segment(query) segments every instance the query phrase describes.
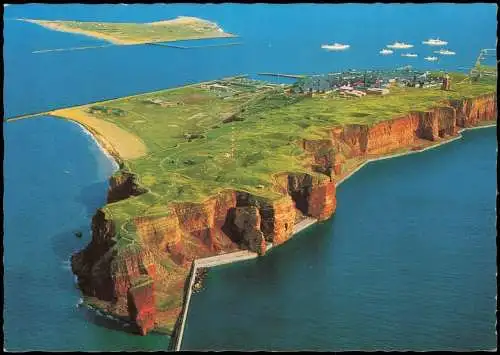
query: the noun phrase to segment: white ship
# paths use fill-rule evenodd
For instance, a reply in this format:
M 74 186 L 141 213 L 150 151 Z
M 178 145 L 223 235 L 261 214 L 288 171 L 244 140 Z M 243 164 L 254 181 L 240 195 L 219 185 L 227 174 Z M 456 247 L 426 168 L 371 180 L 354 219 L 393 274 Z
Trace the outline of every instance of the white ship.
M 413 58 L 418 56 L 418 54 L 410 53 L 402 53 L 401 56 L 405 57 L 409 57 Z
M 383 55 L 388 55 L 393 54 L 393 51 L 389 49 L 384 49 L 386 48 L 382 49 L 382 50 L 378 52 Z
M 434 53 L 442 55 L 454 55 L 457 54 L 453 51 L 452 51 L 445 49 L 441 49 L 438 51 L 434 51 Z
M 433 56 L 430 56 L 423 58 L 428 61 L 437 61 L 438 59 L 438 57 Z
M 432 38 L 425 41 L 422 42 L 422 43 L 427 45 L 434 46 L 441 46 L 446 45 L 449 43 L 446 41 L 440 40 L 439 38 L 433 39 Z
M 392 44 L 386 46 L 389 48 L 394 49 L 405 49 L 412 48 L 413 46 L 413 45 L 402 42 L 397 42 L 397 41 Z
M 344 44 L 335 43 L 332 45 L 325 44 L 320 47 L 327 50 L 336 51 L 341 51 L 350 48 L 350 45 Z

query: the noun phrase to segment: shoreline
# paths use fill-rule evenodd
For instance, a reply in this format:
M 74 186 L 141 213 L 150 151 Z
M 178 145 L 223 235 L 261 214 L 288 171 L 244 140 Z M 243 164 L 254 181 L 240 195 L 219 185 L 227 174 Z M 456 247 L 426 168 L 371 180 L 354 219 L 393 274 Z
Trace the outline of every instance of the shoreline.
M 469 130 L 496 127 L 498 124 L 488 124 L 486 125 L 463 128 L 457 131 L 459 135 L 429 146 L 419 150 L 384 156 L 377 158 L 366 160 L 347 175 L 336 183 L 336 188 L 338 188 L 340 184 L 352 176 L 367 164 L 382 160 L 390 159 L 423 152 L 428 150 L 433 149 L 452 142 L 463 138 L 462 132 Z M 192 293 L 192 289 L 197 269 L 200 267 L 205 267 L 207 268 L 217 266 L 220 264 L 204 265 L 197 266 L 198 262 L 212 257 L 201 259 L 195 259 L 192 263 L 189 285 L 187 292 L 186 300 L 183 304 L 183 311 L 179 333 L 177 333 L 175 329 L 171 340 L 175 343 L 170 347 L 175 351 L 181 351 L 180 347 L 181 347 L 184 329 Z M 292 239 L 295 235 L 319 222 L 317 219 L 307 218 L 294 225 L 294 231 L 288 240 Z M 256 258 L 259 256 L 255 253 L 257 255 L 243 259 L 230 261 L 233 263 L 250 259 Z M 273 248 L 272 244 L 267 247 L 266 252 Z M 329 217 L 325 222 L 331 219 Z M 232 254 L 233 253 L 223 254 L 224 255 Z
M 400 153 L 381 156 L 365 160 L 341 179 L 335 182 L 336 188 L 364 166 L 369 163 L 381 160 L 389 159 L 416 153 L 420 153 L 454 141 L 463 138 L 461 133 L 470 129 L 491 128 L 497 126 L 497 120 L 490 120 L 476 126 L 470 127 L 464 127 L 457 130 L 457 134 L 446 139 L 435 141 L 429 141 L 424 148 L 417 150 L 410 150 Z M 120 157 L 114 148 L 104 136 L 97 131 L 85 124 L 69 117 L 55 114 L 59 109 L 51 112 L 47 115 L 54 117 L 62 118 L 73 122 L 79 125 L 83 129 L 84 133 L 91 135 L 94 141 L 108 158 L 113 158 L 114 166 L 118 165 L 118 169 L 123 164 Z M 175 350 L 180 350 L 184 327 L 182 324 L 186 321 L 187 315 L 187 310 L 182 312 L 181 327 L 178 334 L 176 327 L 173 330 L 173 334 L 170 341 L 174 340 Z M 300 232 L 308 228 L 317 222 L 317 220 L 304 222 L 304 220 L 294 225 L 293 232 L 288 240 Z M 229 262 L 236 262 L 256 258 L 257 254 L 249 255 L 245 257 L 237 257 L 233 255 L 233 259 Z M 196 270 L 198 263 L 193 259 L 194 274 L 192 272 L 190 278 L 195 278 Z M 187 301 L 183 302 L 183 307 L 189 307 L 190 295 L 188 295 Z M 203 267 L 218 266 L 218 262 Z M 192 284 L 186 292 L 191 293 Z M 226 253 L 227 258 L 231 258 L 230 253 Z M 268 246 L 267 250 L 273 248 Z M 198 83 L 191 85 L 200 85 Z M 407 148 L 411 148 L 410 144 Z M 202 262 L 202 259 L 197 259 Z M 242 253 L 240 251 L 235 253 Z M 179 333 L 179 339 L 177 336 Z
M 336 186 L 337 188 L 344 182 L 362 168 L 367 164 L 383 160 L 395 158 L 409 155 L 414 154 L 421 153 L 428 150 L 437 148 L 444 145 L 463 138 L 462 132 L 469 130 L 497 127 L 497 124 L 486 124 L 488 125 L 483 125 L 471 127 L 465 127 L 458 130 L 457 133 L 458 135 L 431 145 L 421 149 L 413 151 L 409 151 L 390 155 L 382 156 L 378 158 L 367 159 L 361 164 L 343 178 L 336 182 Z
M 82 124 L 79 122 L 71 120 L 67 120 L 70 122 L 80 127 L 80 128 L 84 133 L 86 135 L 90 136 L 93 141 L 98 147 L 99 149 L 106 157 L 112 164 L 114 170 L 116 171 L 120 169 L 120 165 L 119 163 L 111 153 L 106 149 L 104 147 L 96 136 L 90 131 Z
M 63 23 L 72 21 L 52 20 L 42 20 L 22 18 L 16 18 L 16 20 L 30 23 L 38 25 L 47 29 L 60 32 L 86 36 L 98 40 L 104 41 L 109 44 L 126 46 L 133 45 L 141 45 L 153 43 L 168 42 L 172 42 L 192 40 L 227 38 L 234 38 L 239 36 L 231 33 L 219 32 L 206 36 L 194 36 L 190 38 L 185 38 L 169 40 L 138 41 L 121 39 L 95 31 L 69 27 L 68 27 Z M 143 25 L 158 26 L 158 24 L 152 25 L 155 22 L 145 24 Z M 167 21 L 174 21 L 172 20 L 164 20 Z

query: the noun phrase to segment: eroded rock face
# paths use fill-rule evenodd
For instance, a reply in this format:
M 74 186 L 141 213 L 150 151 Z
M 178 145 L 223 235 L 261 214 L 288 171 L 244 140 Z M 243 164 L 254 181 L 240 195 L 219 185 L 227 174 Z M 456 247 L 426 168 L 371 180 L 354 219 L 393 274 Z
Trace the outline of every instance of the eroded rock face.
M 291 197 L 287 196 L 279 200 L 271 202 L 264 202 L 260 205 L 259 210 L 262 218 L 261 229 L 266 240 L 276 245 L 280 244 L 288 240 L 293 233 L 293 228 L 295 221 L 295 217 L 296 213 L 295 209 L 295 205 Z
M 497 98 L 496 93 L 481 96 L 473 99 L 459 100 L 451 100 L 449 105 L 456 109 L 457 115 L 457 125 L 460 127 L 470 127 L 475 125 L 482 121 L 489 121 L 497 119 Z
M 92 219 L 92 239 L 86 248 L 72 255 L 71 260 L 72 271 L 78 278 L 78 284 L 80 288 L 86 295 L 96 297 L 103 300 L 109 301 L 113 301 L 115 298 L 111 272 L 111 262 L 114 257 L 112 248 L 114 244 L 113 238 L 115 231 L 114 223 L 110 220 L 107 220 L 103 212 L 99 209 Z
M 288 176 L 288 190 L 290 195 L 294 201 L 297 209 L 299 209 L 304 215 L 316 218 L 319 220 L 325 220 L 332 216 L 336 208 L 335 189 L 335 183 L 331 178 L 320 180 L 308 174 L 293 174 Z
M 145 193 L 146 189 L 142 188 L 138 185 L 136 176 L 129 172 L 121 171 L 114 175 L 110 179 L 110 185 L 109 185 L 107 201 L 110 203 L 122 200 L 130 197 L 139 195 Z
M 321 221 L 327 219 L 331 217 L 335 211 L 336 207 L 336 189 L 334 181 L 325 181 L 313 186 L 313 187 L 309 197 L 308 204 L 308 215 L 312 217 L 316 218 Z
M 234 250 L 237 242 L 242 247 L 261 254 L 265 254 L 266 242 L 281 244 L 291 237 L 296 220 L 304 215 L 324 220 L 332 216 L 336 208 L 335 185 L 331 175 L 340 175 L 346 159 L 388 153 L 408 146 L 421 139 L 434 140 L 457 134 L 457 127 L 465 127 L 496 119 L 496 95 L 486 95 L 476 99 L 452 102 L 445 106 L 424 112 L 416 112 L 371 126 L 353 125 L 333 128 L 330 132 L 330 138 L 299 143 L 309 155 L 313 172 L 309 174 L 284 174 L 277 190 L 284 195 L 281 199 L 271 201 L 243 192 L 229 192 L 221 193 L 201 203 L 179 203 L 169 205 L 170 213 L 160 217 L 137 216 L 133 221 L 141 246 L 137 248 L 116 248 L 114 239 L 116 230 L 113 220 L 108 219 L 102 210 L 98 210 L 92 221 L 92 239 L 87 247 L 72 256 L 72 268 L 78 279 L 78 284 L 84 294 L 120 306 L 137 325 L 140 333 L 144 335 L 153 328 L 159 314 L 155 307 L 155 292 L 169 272 L 163 269 L 156 258 L 158 253 L 173 260 L 183 271 L 193 258 L 213 255 L 221 251 Z M 145 192 L 137 184 L 133 174 L 123 172 L 111 178 L 108 196 L 109 203 Z
M 265 254 L 266 246 L 264 236 L 261 230 L 261 218 L 259 210 L 256 206 L 247 206 L 243 207 L 239 207 L 231 208 L 228 212 L 226 223 L 226 227 L 229 235 L 231 235 L 234 241 L 238 243 L 246 249 L 258 253 L 262 255 Z
M 135 322 L 141 335 L 146 335 L 150 330 L 154 329 L 156 308 L 155 309 L 154 282 L 148 282 L 145 284 L 129 288 L 127 295 L 127 301 L 130 318 Z

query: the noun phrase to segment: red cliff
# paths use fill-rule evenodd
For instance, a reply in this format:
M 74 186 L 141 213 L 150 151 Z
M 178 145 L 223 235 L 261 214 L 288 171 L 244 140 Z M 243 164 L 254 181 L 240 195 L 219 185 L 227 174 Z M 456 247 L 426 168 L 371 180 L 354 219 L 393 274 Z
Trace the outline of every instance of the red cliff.
M 84 294 L 108 302 L 114 311 L 127 316 L 136 323 L 141 334 L 145 334 L 166 317 L 176 318 L 180 311 L 180 305 L 165 311 L 158 308 L 160 298 L 172 295 L 181 299 L 184 279 L 189 273 L 189 266 L 192 259 L 245 248 L 264 255 L 267 241 L 279 245 L 291 237 L 294 225 L 303 215 L 325 220 L 332 216 L 336 209 L 335 178 L 346 172 L 348 161 L 353 158 L 362 160 L 370 156 L 377 156 L 408 148 L 422 141 L 431 142 L 457 134 L 457 127 L 467 127 L 496 119 L 496 95 L 486 95 L 475 99 L 453 101 L 425 112 L 413 112 L 404 116 L 370 125 L 349 125 L 329 129 L 329 138 L 300 142 L 305 153 L 304 169 L 311 173 L 288 173 L 276 178 L 276 190 L 283 197 L 273 200 L 255 196 L 245 192 L 228 191 L 217 194 L 201 203 L 172 203 L 169 207 L 169 212 L 162 216 L 138 216 L 133 219 L 136 240 L 126 247 L 116 245 L 120 242 L 115 223 L 102 210 L 98 210 L 92 221 L 92 240 L 86 248 L 72 256 L 72 268 L 78 279 L 78 283 Z M 146 192 L 138 184 L 135 175 L 121 171 L 110 179 L 108 202 L 117 201 Z

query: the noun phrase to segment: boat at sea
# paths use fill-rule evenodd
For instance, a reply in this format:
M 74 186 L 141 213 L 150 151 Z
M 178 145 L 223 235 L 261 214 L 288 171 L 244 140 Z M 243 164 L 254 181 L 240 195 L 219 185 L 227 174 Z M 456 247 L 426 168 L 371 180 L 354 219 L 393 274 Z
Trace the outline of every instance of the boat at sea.
M 428 61 L 437 61 L 438 59 L 438 57 L 433 56 L 430 56 L 423 58 Z
M 327 44 L 321 45 L 321 48 L 328 50 L 334 51 L 338 51 L 345 50 L 351 47 L 349 46 L 351 45 L 345 44 L 334 43 L 333 45 L 329 45 Z
M 414 58 L 418 56 L 418 54 L 412 53 L 402 53 L 401 56 L 404 57 L 409 57 Z
M 389 49 L 385 49 L 385 48 L 379 51 L 379 53 L 383 55 L 388 55 L 393 54 L 393 51 Z
M 432 38 L 425 41 L 422 42 L 422 43 L 427 45 L 434 46 L 441 46 L 446 45 L 449 43 L 446 41 L 440 40 L 439 38 L 433 39 Z
M 434 51 L 434 53 L 442 55 L 454 55 L 457 54 L 453 51 L 452 51 L 445 49 L 441 49 L 438 51 Z
M 387 45 L 387 48 L 396 49 L 406 49 L 414 47 L 412 44 L 405 43 L 403 42 L 399 42 L 397 41 L 392 44 Z

